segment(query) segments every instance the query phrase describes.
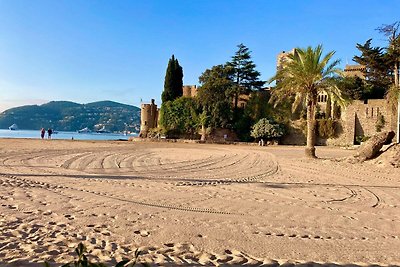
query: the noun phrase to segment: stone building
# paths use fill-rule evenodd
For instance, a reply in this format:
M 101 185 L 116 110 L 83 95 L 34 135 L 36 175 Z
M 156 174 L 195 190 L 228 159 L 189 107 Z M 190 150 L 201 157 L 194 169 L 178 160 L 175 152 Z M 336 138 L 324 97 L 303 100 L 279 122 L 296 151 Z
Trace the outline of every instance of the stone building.
M 335 143 L 339 145 L 350 145 L 354 144 L 358 136 L 371 136 L 377 133 L 378 129 L 377 128 L 380 123 L 382 126 L 381 131 L 389 131 L 391 130 L 396 131 L 396 127 L 397 115 L 395 111 L 387 101 L 386 99 L 370 99 L 365 101 L 357 100 L 353 101 L 342 113 L 341 118 L 341 122 L 342 130 L 336 141 L 332 139 L 330 143 Z
M 283 68 L 284 64 L 289 60 L 288 56 L 295 53 L 294 52 L 295 49 L 293 47 L 293 49 L 287 52 L 286 51 L 282 51 L 282 52 L 278 54 L 277 59 L 277 66 L 276 64 L 277 71 Z
M 197 86 L 195 85 L 184 85 L 182 89 L 183 93 L 183 97 L 196 97 L 197 95 Z
M 396 131 L 397 114 L 388 103 L 385 99 L 371 99 L 363 101 L 355 100 L 341 112 L 341 116 L 338 122 L 340 126 L 338 137 L 326 140 L 320 139 L 319 144 L 344 145 L 353 145 L 358 137 L 367 136 L 373 136 L 377 131 L 378 124 L 383 124 L 380 130 L 383 131 L 387 131 L 391 130 Z M 365 80 L 367 68 L 363 65 L 346 65 L 344 71 L 344 77 L 358 77 Z M 288 55 L 293 54 L 294 50 L 294 49 L 288 52 L 283 51 L 277 55 L 277 71 L 283 68 L 288 59 Z M 317 98 L 317 102 L 321 113 L 331 112 L 326 110 L 328 98 L 329 97 L 325 94 L 320 93 Z M 298 142 L 305 142 L 305 138 L 299 138 L 302 132 L 297 129 L 294 134 L 285 140 L 285 143 L 290 144 L 301 144 Z
M 158 109 L 154 99 L 151 99 L 151 103 L 149 104 L 142 104 L 141 107 L 141 119 L 140 132 L 139 137 L 143 137 L 143 138 L 147 137 L 149 130 L 153 128 L 157 128 L 158 125 L 159 109 Z
M 365 79 L 366 73 L 366 67 L 363 65 L 346 65 L 344 71 L 344 76 L 347 77 L 358 77 L 362 79 Z
M 154 99 L 151 99 L 151 103 L 149 104 L 142 104 L 141 107 L 141 120 L 139 137 L 147 138 L 150 129 L 159 127 L 158 126 L 159 114 L 159 109 L 158 109 Z M 182 92 L 184 97 L 195 97 L 197 94 L 197 89 L 196 85 L 186 85 L 182 87 Z

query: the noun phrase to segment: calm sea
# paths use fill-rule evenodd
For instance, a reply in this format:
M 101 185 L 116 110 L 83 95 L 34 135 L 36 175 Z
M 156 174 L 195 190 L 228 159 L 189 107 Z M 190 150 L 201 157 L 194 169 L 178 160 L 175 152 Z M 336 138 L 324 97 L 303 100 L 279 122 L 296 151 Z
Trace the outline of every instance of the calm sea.
M 126 135 L 122 134 L 106 133 L 86 133 L 70 132 L 60 131 L 57 133 L 52 135 L 52 139 L 62 139 L 71 140 L 72 138 L 75 140 L 128 140 L 130 137 L 137 136 L 137 134 L 130 134 Z M 16 130 L 0 129 L 0 138 L 29 138 L 36 139 L 34 138 L 40 139 L 40 130 Z M 45 137 L 47 139 L 47 131 Z

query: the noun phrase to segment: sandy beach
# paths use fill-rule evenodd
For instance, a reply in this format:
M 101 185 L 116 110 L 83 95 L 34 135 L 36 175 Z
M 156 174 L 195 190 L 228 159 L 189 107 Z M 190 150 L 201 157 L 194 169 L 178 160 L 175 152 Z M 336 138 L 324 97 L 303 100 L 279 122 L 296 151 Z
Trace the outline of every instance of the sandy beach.
M 0 139 L 0 265 L 39 266 L 44 261 L 63 263 L 73 260 L 74 248 L 81 241 L 91 250 L 92 259 L 111 264 L 126 257 L 131 258 L 137 247 L 142 251 L 139 261 L 163 265 L 230 265 L 273 266 L 290 263 L 301 266 L 305 263 L 337 266 L 400 265 L 400 169 L 381 167 L 371 163 L 353 164 L 329 160 L 350 155 L 355 151 L 338 148 L 317 147 L 318 160 L 305 159 L 303 147 L 278 146 L 270 147 L 165 143 Z

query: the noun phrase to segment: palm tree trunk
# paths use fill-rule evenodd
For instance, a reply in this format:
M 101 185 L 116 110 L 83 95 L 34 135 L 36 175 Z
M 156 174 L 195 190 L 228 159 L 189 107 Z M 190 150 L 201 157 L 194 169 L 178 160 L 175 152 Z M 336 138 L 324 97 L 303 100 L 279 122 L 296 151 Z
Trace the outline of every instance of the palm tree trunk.
M 206 139 L 206 129 L 204 124 L 202 124 L 201 127 L 201 141 L 205 141 Z
M 305 151 L 306 156 L 310 158 L 316 158 L 315 149 L 315 128 L 316 124 L 315 117 L 315 104 L 316 102 L 311 99 L 307 101 L 307 145 Z

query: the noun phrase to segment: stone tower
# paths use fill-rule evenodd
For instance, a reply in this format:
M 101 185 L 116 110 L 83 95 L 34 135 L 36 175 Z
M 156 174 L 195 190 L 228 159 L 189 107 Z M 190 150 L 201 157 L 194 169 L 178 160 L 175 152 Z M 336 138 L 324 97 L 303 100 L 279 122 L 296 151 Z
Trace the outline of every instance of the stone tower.
M 197 89 L 196 85 L 184 85 L 182 89 L 183 93 L 183 97 L 195 97 L 197 94 Z
M 140 132 L 139 137 L 143 137 L 143 138 L 147 137 L 149 130 L 149 129 L 156 128 L 158 124 L 158 111 L 157 106 L 154 99 L 152 99 L 150 104 L 142 104 L 141 107 L 141 119 Z

